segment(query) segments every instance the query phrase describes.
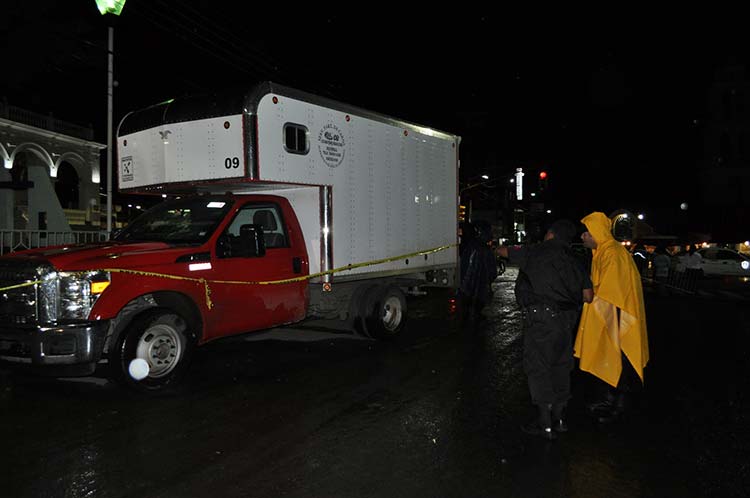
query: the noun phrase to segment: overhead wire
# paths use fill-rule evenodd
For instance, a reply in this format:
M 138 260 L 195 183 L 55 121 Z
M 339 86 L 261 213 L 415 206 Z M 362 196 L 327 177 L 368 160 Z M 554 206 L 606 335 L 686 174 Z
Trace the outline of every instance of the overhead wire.
M 252 78 L 258 77 L 255 74 L 247 70 L 242 66 L 237 66 L 236 62 L 228 59 L 216 53 L 210 51 L 202 47 L 198 46 L 203 52 L 211 56 L 217 60 L 232 67 L 236 71 L 244 74 Z M 212 90 L 197 78 L 189 78 L 175 73 L 169 77 L 178 79 L 188 86 L 199 92 L 206 92 Z M 146 19 L 152 24 L 161 29 L 169 32 L 169 27 L 155 19 L 138 13 L 137 15 Z
M 306 72 L 302 75 L 296 75 L 272 56 L 263 52 L 241 37 L 235 35 L 232 22 L 228 20 L 226 27 L 217 16 L 218 10 L 202 11 L 194 5 L 190 5 L 186 2 L 171 0 L 145 0 L 138 3 L 138 9 L 133 9 L 131 12 L 162 30 L 197 48 L 214 59 L 228 66 L 234 71 L 244 74 L 254 81 L 270 80 L 283 84 L 294 84 L 288 80 L 302 76 L 306 82 L 306 89 L 331 98 L 342 97 L 341 82 L 334 83 L 317 72 Z M 207 91 L 202 85 L 196 85 L 201 87 L 201 91 Z
M 213 22 L 211 18 L 204 13 L 198 11 L 186 4 L 181 3 L 181 8 L 172 9 L 162 0 L 158 0 L 159 3 L 171 12 L 174 11 L 186 21 L 192 23 L 194 27 L 194 32 L 198 29 L 202 29 L 204 33 L 200 35 L 205 39 L 213 37 L 221 43 L 214 43 L 214 46 L 224 49 L 225 53 L 230 54 L 254 64 L 261 65 L 263 70 L 267 72 L 272 72 L 274 68 L 272 64 L 270 64 L 257 55 L 257 51 L 251 46 L 246 44 L 245 41 L 235 37 L 235 41 L 227 39 L 222 33 L 232 34 L 228 31 L 225 26 L 221 26 Z M 185 8 L 191 9 L 197 16 L 191 16 L 185 12 Z M 210 29 L 210 24 L 213 24 L 214 29 Z M 204 34 L 208 31 L 209 35 Z
M 234 35 L 234 31 L 225 29 L 227 28 L 218 24 L 215 20 L 188 3 L 179 0 L 178 3 L 183 10 L 178 11 L 185 17 L 191 20 L 184 10 L 188 10 L 201 19 L 195 23 L 206 25 L 212 34 L 222 41 L 225 41 L 229 46 L 238 47 L 245 53 L 249 53 L 255 59 L 265 66 L 266 70 L 277 70 L 277 65 L 274 60 L 269 58 L 262 52 L 251 45 L 247 44 L 245 39 Z M 156 0 L 162 5 L 167 4 L 172 0 Z M 173 9 L 167 6 L 171 10 Z
M 231 65 L 233 69 L 252 74 L 246 70 L 243 65 L 238 65 L 236 60 L 232 60 L 223 54 L 221 50 L 211 50 L 205 45 L 196 42 L 195 37 L 200 35 L 194 32 L 190 32 L 183 24 L 176 23 L 168 18 L 161 17 L 157 18 L 152 15 L 147 15 L 142 12 L 137 12 L 136 15 L 146 20 L 150 23 L 166 32 L 176 35 L 180 39 L 189 43 L 209 55 L 224 63 Z M 203 39 L 210 45 L 214 43 L 209 40 Z M 152 11 L 151 13 L 160 16 L 160 14 Z M 174 29 L 175 27 L 182 28 L 180 31 Z
M 235 70 L 257 79 L 262 79 L 267 73 L 267 67 L 258 69 L 258 63 L 256 59 L 249 57 L 244 53 L 232 49 L 235 45 L 221 41 L 219 37 L 207 33 L 202 27 L 200 22 L 193 18 L 182 15 L 178 18 L 171 13 L 164 12 L 158 4 L 148 3 L 139 4 L 140 10 L 132 10 L 135 14 L 165 31 L 176 35 L 186 42 Z

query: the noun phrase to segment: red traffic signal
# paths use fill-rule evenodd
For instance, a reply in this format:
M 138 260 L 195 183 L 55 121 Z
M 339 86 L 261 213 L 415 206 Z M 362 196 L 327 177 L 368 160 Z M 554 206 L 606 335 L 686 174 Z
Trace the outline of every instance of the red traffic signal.
M 548 176 L 546 171 L 541 171 L 539 174 L 539 190 L 542 191 L 546 189 L 547 185 Z

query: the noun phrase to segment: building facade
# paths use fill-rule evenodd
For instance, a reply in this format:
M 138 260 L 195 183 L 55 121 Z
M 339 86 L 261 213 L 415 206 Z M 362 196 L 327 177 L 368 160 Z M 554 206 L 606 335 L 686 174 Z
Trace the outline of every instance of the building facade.
M 93 130 L 5 104 L 0 102 L 0 202 L 0 231 L 35 231 L 68 232 L 75 230 L 100 230 L 100 154 L 107 146 L 92 141 Z

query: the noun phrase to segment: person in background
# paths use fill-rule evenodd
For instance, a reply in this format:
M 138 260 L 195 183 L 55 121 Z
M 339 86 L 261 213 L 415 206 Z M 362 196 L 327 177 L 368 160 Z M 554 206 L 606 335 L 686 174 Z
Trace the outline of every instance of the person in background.
M 574 365 L 572 346 L 572 335 L 578 320 L 582 302 L 590 302 L 593 298 L 592 284 L 582 263 L 573 252 L 570 246 L 576 231 L 575 225 L 568 220 L 558 220 L 550 226 L 541 244 L 524 247 L 499 247 L 497 253 L 519 267 L 519 271 L 515 286 L 516 299 L 524 314 L 523 363 L 528 382 L 532 403 L 536 406 L 538 414 L 535 420 L 521 427 L 523 432 L 548 439 L 555 439 L 557 432 L 568 431 L 564 418 L 564 411 L 570 398 L 570 375 Z
M 702 257 L 700 253 L 698 253 L 694 244 L 690 244 L 687 254 L 682 256 L 682 261 L 685 271 L 685 290 L 692 292 L 694 291 L 697 285 L 697 281 L 703 276 L 702 263 Z
M 666 286 L 669 279 L 671 259 L 663 246 L 658 246 L 655 251 L 652 261 L 654 273 L 654 281 L 656 282 L 657 290 L 660 295 L 666 294 Z
M 584 246 L 591 249 L 593 254 L 591 272 L 594 294 L 593 302 L 584 304 L 574 348 L 580 369 L 592 374 L 610 385 L 604 398 L 589 405 L 590 411 L 603 423 L 614 421 L 624 412 L 626 405 L 626 395 L 643 385 L 644 369 L 649 359 L 649 353 L 644 302 L 640 275 L 631 255 L 611 234 L 612 221 L 601 212 L 593 212 L 581 220 L 588 230 L 581 235 Z
M 639 272 L 642 276 L 646 276 L 646 271 L 648 267 L 648 253 L 645 247 L 636 245 L 632 250 L 632 256 Z
M 463 319 L 472 321 L 477 320 L 481 317 L 481 311 L 491 298 L 491 285 L 497 276 L 497 265 L 489 244 L 491 239 L 491 228 L 488 223 L 479 222 L 475 225 L 465 221 L 461 226 L 461 241 L 459 246 L 460 270 L 459 303 Z

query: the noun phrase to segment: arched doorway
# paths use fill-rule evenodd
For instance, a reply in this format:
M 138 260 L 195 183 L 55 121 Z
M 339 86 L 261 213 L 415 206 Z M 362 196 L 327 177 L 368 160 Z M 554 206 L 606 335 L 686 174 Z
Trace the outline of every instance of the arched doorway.
M 29 225 L 28 191 L 29 185 L 27 163 L 25 154 L 21 154 L 15 157 L 10 173 L 11 175 L 13 187 L 13 228 L 17 230 L 24 230 L 28 229 Z
M 61 205 L 64 209 L 80 209 L 79 190 L 79 178 L 78 174 L 73 166 L 67 162 L 62 162 L 57 173 L 57 179 L 55 183 L 55 191 Z

